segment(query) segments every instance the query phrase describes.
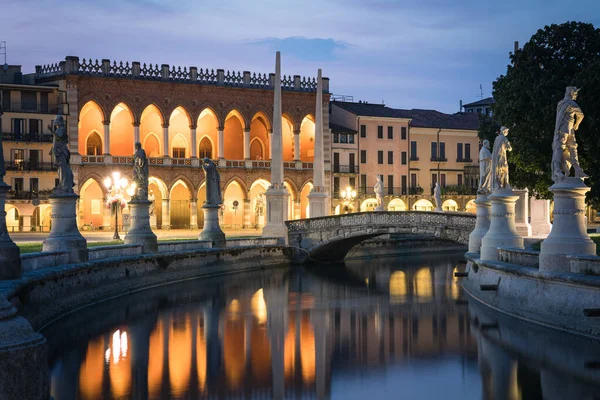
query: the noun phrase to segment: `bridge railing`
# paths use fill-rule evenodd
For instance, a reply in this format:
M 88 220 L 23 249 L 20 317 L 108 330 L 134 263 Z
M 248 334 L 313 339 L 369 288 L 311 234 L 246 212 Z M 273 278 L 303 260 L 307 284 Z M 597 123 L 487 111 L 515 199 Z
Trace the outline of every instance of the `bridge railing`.
M 421 227 L 441 227 L 456 228 L 466 230 L 472 230 L 475 226 L 476 216 L 470 213 L 450 212 L 403 211 L 390 211 L 374 212 L 364 212 L 288 221 L 286 223 L 290 234 L 327 230 L 354 226 L 358 227 L 367 225 L 376 226 Z

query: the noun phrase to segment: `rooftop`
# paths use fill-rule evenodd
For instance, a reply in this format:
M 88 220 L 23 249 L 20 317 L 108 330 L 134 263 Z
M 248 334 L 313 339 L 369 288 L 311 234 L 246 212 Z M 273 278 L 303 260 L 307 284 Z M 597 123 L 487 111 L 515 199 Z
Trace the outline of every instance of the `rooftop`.
M 493 97 L 489 97 L 472 103 L 462 105 L 464 106 L 462 107 L 469 107 L 486 106 L 490 105 L 495 104 L 496 101 L 495 100 Z
M 346 127 L 330 122 L 329 127 L 332 133 L 348 133 L 355 134 L 358 132 L 357 131 L 351 128 Z
M 396 118 L 411 119 L 411 127 L 418 127 L 440 128 L 447 129 L 460 129 L 477 130 L 479 124 L 478 115 L 471 113 L 465 113 L 447 114 L 434 110 L 412 109 L 413 110 L 397 109 L 391 108 L 381 104 L 358 103 L 334 101 L 331 103 L 358 116 L 366 116 L 388 118 Z

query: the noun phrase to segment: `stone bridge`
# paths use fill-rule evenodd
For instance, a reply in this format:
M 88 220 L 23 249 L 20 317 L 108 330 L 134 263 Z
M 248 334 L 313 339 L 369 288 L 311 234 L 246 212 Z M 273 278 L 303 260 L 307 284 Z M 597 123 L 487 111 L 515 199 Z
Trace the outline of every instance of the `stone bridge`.
M 381 212 L 365 212 L 289 221 L 287 221 L 289 245 L 301 249 L 296 251 L 295 262 L 304 262 L 309 258 L 316 260 L 333 262 L 342 261 L 350 249 L 362 241 L 384 234 L 412 234 L 422 236 L 428 236 L 451 241 L 466 245 L 468 244 L 469 235 L 475 226 L 476 216 L 473 214 L 450 212 L 399 211 L 385 211 Z

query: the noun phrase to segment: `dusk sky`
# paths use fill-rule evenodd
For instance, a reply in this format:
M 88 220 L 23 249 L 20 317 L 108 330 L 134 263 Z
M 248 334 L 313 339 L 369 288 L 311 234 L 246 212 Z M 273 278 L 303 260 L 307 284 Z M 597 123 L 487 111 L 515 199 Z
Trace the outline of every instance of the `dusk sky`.
M 330 91 L 336 94 L 352 95 L 355 101 L 384 102 L 390 107 L 435 109 L 446 112 L 458 112 L 460 98 L 466 103 L 479 99 L 480 83 L 485 97 L 491 95 L 493 81 L 505 71 L 515 40 L 522 45 L 543 25 L 573 20 L 588 22 L 600 27 L 600 2 L 596 0 L 563 1 L 559 0 L 510 0 L 491 2 L 467 0 L 306 0 L 299 2 L 264 0 L 255 1 L 239 0 L 212 1 L 192 0 L 59 0 L 3 0 L 0 9 L 0 41 L 7 41 L 7 63 L 22 65 L 25 73 L 33 72 L 35 65 L 61 61 L 68 55 L 116 60 L 254 72 L 270 72 L 274 70 L 274 51 L 282 51 L 282 73 L 315 76 L 318 67 L 330 80 Z

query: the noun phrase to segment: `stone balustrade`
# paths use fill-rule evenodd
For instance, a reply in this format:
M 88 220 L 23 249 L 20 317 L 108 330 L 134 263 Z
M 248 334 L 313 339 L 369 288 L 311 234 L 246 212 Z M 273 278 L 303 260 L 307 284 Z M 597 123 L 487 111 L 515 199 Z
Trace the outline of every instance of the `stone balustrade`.
M 227 248 L 237 247 L 252 246 L 275 245 L 280 244 L 278 238 L 266 238 L 259 237 L 255 238 L 243 238 L 227 239 Z
M 135 61 L 131 62 L 119 62 L 107 59 L 90 59 L 68 56 L 65 60 L 57 63 L 36 66 L 36 78 L 49 78 L 66 75 L 94 76 L 184 83 L 210 85 L 264 89 L 273 89 L 275 73 L 253 73 L 249 71 L 238 72 L 220 69 L 205 69 L 192 66 L 188 67 L 172 66 L 168 64 L 148 64 Z M 317 88 L 317 79 L 313 77 L 302 77 L 298 75 L 284 75 L 281 79 L 281 90 L 300 92 L 315 92 Z M 323 91 L 329 94 L 329 78 L 323 78 Z
M 570 265 L 570 272 L 581 274 L 588 275 L 600 276 L 600 257 L 596 256 L 586 255 L 574 255 L 566 257 Z
M 532 250 L 528 249 L 508 248 L 498 248 L 498 256 L 500 261 L 512 264 L 531 267 L 538 268 L 539 264 L 539 251 Z
M 160 242 L 158 242 L 158 253 L 170 252 L 189 251 L 193 250 L 208 249 L 212 248 L 212 242 L 209 240 L 191 240 L 187 241 Z
M 68 263 L 68 252 L 64 251 L 56 251 L 52 252 L 39 252 L 29 253 L 21 255 L 21 263 L 22 271 L 25 272 L 31 271 L 43 268 L 53 267 L 66 264 Z
M 100 246 L 88 248 L 89 260 L 97 260 L 110 258 L 119 257 L 142 254 L 142 245 L 138 244 L 125 244 L 121 245 Z

